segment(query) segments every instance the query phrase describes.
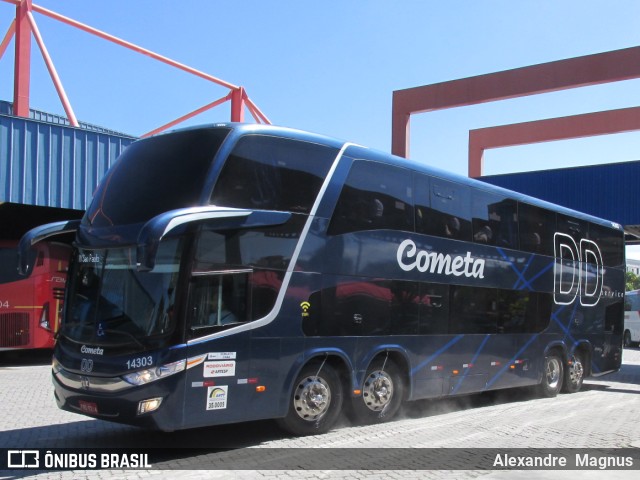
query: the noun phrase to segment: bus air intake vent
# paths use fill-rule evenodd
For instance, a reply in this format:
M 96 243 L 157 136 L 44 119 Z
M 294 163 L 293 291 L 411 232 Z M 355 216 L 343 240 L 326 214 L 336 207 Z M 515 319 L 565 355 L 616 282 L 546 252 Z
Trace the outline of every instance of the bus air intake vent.
M 29 313 L 7 313 L 5 314 L 0 314 L 0 348 L 22 347 L 28 345 L 30 340 L 30 332 Z

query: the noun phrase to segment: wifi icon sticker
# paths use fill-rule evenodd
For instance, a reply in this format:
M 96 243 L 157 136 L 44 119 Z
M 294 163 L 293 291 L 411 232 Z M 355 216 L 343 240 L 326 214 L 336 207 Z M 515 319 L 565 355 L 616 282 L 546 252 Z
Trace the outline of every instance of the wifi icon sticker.
M 308 312 L 311 306 L 312 305 L 308 302 L 307 301 L 303 301 L 300 305 L 302 309 L 302 317 L 308 317 L 309 315 L 309 313 Z

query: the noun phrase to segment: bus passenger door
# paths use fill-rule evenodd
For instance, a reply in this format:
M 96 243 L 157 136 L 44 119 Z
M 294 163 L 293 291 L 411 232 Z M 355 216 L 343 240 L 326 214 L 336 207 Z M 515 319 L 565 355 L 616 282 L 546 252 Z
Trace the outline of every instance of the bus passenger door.
M 186 323 L 188 343 L 187 354 L 188 362 L 185 389 L 185 426 L 215 425 L 245 419 L 247 415 L 247 400 L 242 389 L 247 377 L 250 349 L 250 332 L 241 328 L 249 320 L 247 299 L 249 272 L 227 273 L 194 275 L 189 286 L 189 297 Z

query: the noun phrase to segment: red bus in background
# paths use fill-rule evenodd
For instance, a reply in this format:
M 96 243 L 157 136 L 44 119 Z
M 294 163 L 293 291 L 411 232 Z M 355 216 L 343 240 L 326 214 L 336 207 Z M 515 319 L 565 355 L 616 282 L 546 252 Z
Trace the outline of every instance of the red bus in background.
M 33 247 L 31 251 L 33 258 L 30 264 L 34 266 L 28 271 L 26 276 L 19 275 L 17 269 L 17 241 L 0 241 L 0 351 L 23 349 L 49 349 L 54 347 L 54 336 L 59 326 L 64 298 L 64 291 L 71 248 L 65 244 L 44 242 Z

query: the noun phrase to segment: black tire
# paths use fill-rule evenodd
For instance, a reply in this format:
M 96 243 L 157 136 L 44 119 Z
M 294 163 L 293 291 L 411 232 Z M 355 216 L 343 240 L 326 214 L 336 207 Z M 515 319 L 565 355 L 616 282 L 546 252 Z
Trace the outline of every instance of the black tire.
M 563 385 L 563 361 L 557 354 L 552 353 L 544 357 L 544 360 L 542 374 L 542 380 L 539 386 L 539 392 L 542 397 L 555 397 L 561 389 Z
M 623 347 L 625 348 L 629 348 L 632 346 L 631 335 L 629 330 L 625 330 L 623 338 Z
M 314 362 L 306 365 L 296 379 L 291 396 L 287 415 L 283 418 L 277 420 L 278 425 L 284 430 L 298 436 L 321 434 L 330 430 L 340 416 L 343 400 L 343 391 L 339 376 L 334 368 L 327 363 Z
M 362 395 L 351 398 L 351 416 L 357 422 L 364 424 L 382 423 L 391 419 L 396 415 L 402 404 L 404 397 L 404 384 L 400 370 L 393 361 L 381 359 L 373 362 L 368 368 L 362 389 Z
M 569 359 L 564 376 L 564 380 L 563 391 L 567 393 L 573 393 L 578 392 L 581 388 L 583 383 L 585 372 L 585 357 L 583 353 L 579 352 L 575 352 Z

